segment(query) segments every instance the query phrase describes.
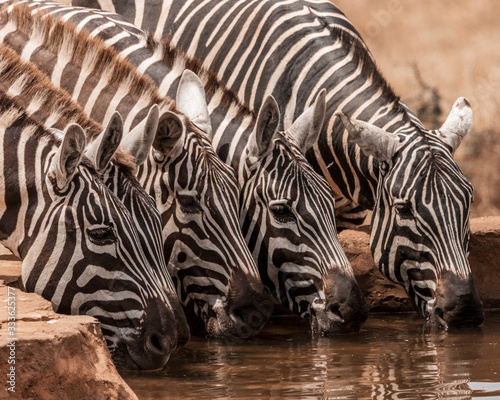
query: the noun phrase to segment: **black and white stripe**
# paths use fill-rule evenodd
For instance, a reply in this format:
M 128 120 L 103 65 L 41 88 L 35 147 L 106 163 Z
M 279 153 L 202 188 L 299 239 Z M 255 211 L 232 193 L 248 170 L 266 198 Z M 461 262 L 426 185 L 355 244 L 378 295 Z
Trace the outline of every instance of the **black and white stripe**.
M 0 33 L 3 43 L 18 53 L 22 59 L 32 62 L 57 85 L 66 90 L 95 121 L 107 124 L 115 109 L 123 116 L 126 141 L 136 128 L 148 124 L 158 105 L 159 117 L 153 149 L 144 155 L 144 161 L 137 169 L 138 179 L 154 200 L 161 213 L 164 252 L 181 301 L 193 328 L 202 328 L 210 335 L 247 337 L 258 332 L 269 317 L 271 305 L 259 277 L 255 263 L 243 238 L 238 221 L 239 190 L 233 171 L 217 157 L 206 134 L 176 111 L 171 100 L 159 96 L 151 82 L 137 74 L 128 63 L 118 58 L 113 50 L 105 48 L 100 40 L 91 38 L 85 33 L 77 33 L 72 26 L 58 22 L 53 24 L 40 16 L 31 17 L 21 5 L 3 14 L 5 20 Z M 204 92 L 190 93 L 190 95 L 204 99 Z
M 1 243 L 23 260 L 22 279 L 25 288 L 51 301 L 55 310 L 62 313 L 91 315 L 99 320 L 115 363 L 120 367 L 131 369 L 149 369 L 162 367 L 181 339 L 185 341 L 186 337 L 179 337 L 172 299 L 159 284 L 159 278 L 148 261 L 132 217 L 121 201 L 104 185 L 95 169 L 83 155 L 85 147 L 85 132 L 76 124 L 71 124 L 65 129 L 62 144 L 58 134 L 52 133 L 26 115 L 23 109 L 4 91 L 0 90 L 0 189 L 1 193 L 0 232 Z
M 130 213 L 139 236 L 140 243 L 148 264 L 153 270 L 158 283 L 163 289 L 168 299 L 168 306 L 175 317 L 170 329 L 177 334 L 178 344 L 183 344 L 189 339 L 189 329 L 172 281 L 168 274 L 163 253 L 162 234 L 160 217 L 153 201 L 140 185 L 134 175 L 132 160 L 128 160 L 125 154 L 114 154 L 122 136 L 121 119 L 116 115 L 105 130 L 99 125 L 87 118 L 78 106 L 71 101 L 69 95 L 55 88 L 47 77 L 39 72 L 33 65 L 23 62 L 18 55 L 7 47 L 3 46 L 0 49 L 0 88 L 25 111 L 26 115 L 42 123 L 49 129 L 53 128 L 63 132 L 64 128 L 72 123 L 77 123 L 84 128 L 87 138 L 86 154 L 98 167 L 98 171 L 104 183 L 118 198 L 125 206 Z
M 324 102 L 322 97 L 285 132 L 276 131 L 280 113 L 270 98 L 257 117 L 237 101 L 214 76 L 196 66 L 196 61 L 184 56 L 166 43 L 157 43 L 121 21 L 119 16 L 82 9 L 37 2 L 44 11 L 76 24 L 78 28 L 104 40 L 116 49 L 142 72 L 154 81 L 161 94 L 175 96 L 176 92 L 195 86 L 193 74 L 182 74 L 186 67 L 196 71 L 207 90 L 208 106 L 213 127 L 213 142 L 220 156 L 238 172 L 242 195 L 240 211 L 240 222 L 247 242 L 258 263 L 262 280 L 278 300 L 295 312 L 310 320 L 313 330 L 327 333 L 359 329 L 367 314 L 362 294 L 353 276 L 352 269 L 338 241 L 333 211 L 335 206 L 331 190 L 325 180 L 317 174 L 305 160 L 304 151 L 314 142 L 322 123 Z M 190 113 L 189 106 L 177 97 L 177 107 L 195 120 L 200 114 Z
M 472 187 L 453 160 L 453 152 L 470 128 L 472 113 L 466 99 L 458 99 L 445 125 L 438 131 L 428 131 L 396 96 L 378 71 L 370 53 L 356 30 L 342 13 L 331 2 L 299 0 L 233 0 L 221 2 L 211 0 L 165 1 L 160 4 L 144 0 L 113 2 L 96 1 L 107 10 L 120 12 L 143 29 L 155 32 L 156 36 L 171 37 L 173 43 L 201 59 L 205 66 L 213 69 L 238 95 L 247 105 L 256 110 L 264 103 L 266 96 L 272 94 L 284 108 L 283 126 L 288 128 L 322 89 L 326 89 L 327 112 L 325 125 L 317 143 L 307 156 L 318 172 L 322 172 L 336 193 L 338 218 L 342 226 L 351 226 L 362 221 L 363 209 L 373 209 L 371 244 L 375 262 L 386 276 L 405 286 L 423 315 L 432 315 L 443 324 L 482 323 L 483 317 L 482 306 L 473 283 L 467 258 L 469 237 L 469 210 L 472 197 Z M 73 4 L 96 6 L 95 1 L 75 0 Z M 344 117 L 344 124 L 335 114 L 340 111 L 351 117 L 351 123 Z M 382 145 L 374 148 L 374 141 Z M 358 135 L 364 129 L 368 134 Z

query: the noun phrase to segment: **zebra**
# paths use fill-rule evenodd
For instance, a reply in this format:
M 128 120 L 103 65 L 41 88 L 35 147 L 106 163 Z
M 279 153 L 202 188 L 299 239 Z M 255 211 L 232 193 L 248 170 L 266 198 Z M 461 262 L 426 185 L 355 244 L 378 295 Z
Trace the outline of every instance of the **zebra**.
M 179 299 L 182 304 L 192 332 L 201 332 L 213 337 L 244 338 L 257 334 L 269 317 L 273 305 L 259 278 L 257 268 L 242 235 L 238 220 L 239 189 L 233 170 L 217 157 L 206 134 L 175 109 L 172 100 L 159 96 L 151 82 L 137 74 L 128 63 L 118 58 L 113 50 L 105 48 L 100 40 L 91 38 L 85 32 L 77 33 L 72 26 L 38 16 L 31 16 L 29 9 L 22 5 L 4 11 L 0 17 L 0 34 L 3 45 L 17 52 L 22 60 L 32 62 L 59 87 L 66 90 L 88 115 L 100 123 L 105 123 L 115 109 L 123 116 L 124 132 L 144 123 L 157 104 L 159 119 L 152 151 L 148 152 L 143 163 L 137 167 L 138 180 L 153 198 L 160 211 L 163 231 L 163 248 Z M 204 92 L 190 93 L 191 99 L 199 98 L 204 101 Z
M 137 228 L 130 214 L 123 204 L 103 183 L 93 165 L 84 154 L 86 141 L 83 129 L 76 123 L 69 124 L 64 131 L 49 131 L 25 113 L 24 109 L 4 91 L 0 88 L 0 239 L 2 244 L 22 260 L 22 283 L 27 291 L 37 293 L 51 302 L 55 311 L 67 314 L 86 314 L 98 319 L 116 367 L 130 369 L 160 369 L 167 361 L 172 351 L 187 340 L 187 324 L 179 324 L 173 299 L 159 283 L 158 276 L 148 263 L 144 248 L 139 244 Z
M 159 37 L 169 37 L 174 45 L 197 57 L 234 91 L 240 99 L 252 109 L 259 109 L 270 94 L 284 107 L 283 127 L 288 127 L 322 89 L 326 89 L 326 120 L 317 142 L 305 155 L 316 170 L 325 176 L 336 195 L 339 227 L 356 227 L 363 221 L 367 210 L 373 210 L 371 222 L 371 249 L 376 265 L 387 278 L 404 286 L 421 314 L 444 326 L 467 324 L 480 325 L 484 318 L 483 308 L 474 284 L 468 260 L 470 205 L 472 201 L 472 186 L 453 159 L 453 153 L 472 126 L 472 110 L 466 98 L 458 98 L 442 128 L 428 131 L 407 106 L 399 99 L 378 70 L 372 56 L 360 35 L 341 11 L 331 3 L 323 0 L 234 0 L 221 2 L 205 0 L 151 2 L 143 0 L 127 1 L 73 0 L 73 5 L 85 5 L 123 14 L 129 21 Z
M 189 329 L 172 281 L 168 273 L 162 247 L 162 236 L 160 216 L 153 201 L 136 180 L 134 174 L 134 165 L 127 155 L 117 150 L 122 134 L 122 121 L 118 113 L 114 115 L 105 130 L 98 124 L 86 117 L 79 107 L 71 101 L 70 96 L 64 92 L 53 87 L 49 79 L 38 71 L 33 65 L 23 62 L 18 54 L 3 45 L 0 49 L 0 88 L 23 109 L 26 115 L 43 124 L 47 128 L 62 132 L 64 128 L 75 122 L 85 130 L 87 142 L 92 142 L 85 148 L 85 154 L 92 162 L 104 183 L 118 198 L 130 212 L 139 235 L 140 244 L 145 250 L 148 265 L 152 267 L 158 278 L 158 283 L 164 290 L 175 318 L 174 325 L 179 333 L 178 348 L 189 340 Z
M 136 29 L 121 21 L 119 16 L 43 2 L 30 2 L 32 7 L 40 7 L 44 12 L 78 24 L 78 28 L 108 42 L 139 69 L 152 78 L 162 95 L 174 96 L 185 88 L 192 88 L 199 84 L 193 73 L 183 72 L 185 68 L 195 69 L 207 89 L 210 111 L 190 112 L 191 98 L 177 94 L 177 107 L 193 120 L 204 121 L 211 119 L 213 126 L 212 136 L 219 155 L 237 171 L 241 188 L 240 222 L 247 242 L 258 264 L 262 280 L 277 300 L 310 322 L 312 331 L 327 334 L 343 331 L 359 330 L 367 315 L 367 308 L 361 291 L 354 278 L 353 271 L 338 241 L 335 227 L 333 194 L 326 181 L 313 171 L 302 153 L 314 142 L 323 121 L 324 98 L 320 95 L 314 105 L 301 116 L 287 132 L 278 132 L 279 111 L 275 101 L 269 98 L 257 117 L 234 98 L 214 76 L 196 66 L 196 60 L 192 60 L 165 43 L 156 43 Z

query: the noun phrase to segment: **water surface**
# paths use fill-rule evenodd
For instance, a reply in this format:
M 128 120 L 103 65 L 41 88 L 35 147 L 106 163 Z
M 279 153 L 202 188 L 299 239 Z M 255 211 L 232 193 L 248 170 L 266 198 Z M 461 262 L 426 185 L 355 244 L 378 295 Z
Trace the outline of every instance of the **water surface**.
M 430 332 L 423 319 L 414 314 L 376 314 L 371 316 L 359 334 L 324 338 L 312 338 L 303 321 L 293 318 L 273 318 L 256 338 L 246 342 L 223 342 L 193 337 L 186 347 L 173 354 L 165 369 L 157 372 L 123 373 L 124 378 L 141 399 L 259 399 L 263 398 L 310 399 L 500 399 L 500 312 L 488 313 L 481 329 L 463 329 L 447 332 Z

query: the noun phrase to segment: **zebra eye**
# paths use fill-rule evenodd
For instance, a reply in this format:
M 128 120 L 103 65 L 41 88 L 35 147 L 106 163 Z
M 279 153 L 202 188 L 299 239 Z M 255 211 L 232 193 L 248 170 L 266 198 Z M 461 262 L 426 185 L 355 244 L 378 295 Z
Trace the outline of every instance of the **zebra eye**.
M 413 212 L 409 203 L 407 202 L 400 202 L 402 203 L 397 203 L 395 204 L 395 208 L 400 218 L 408 220 L 409 219 L 413 219 L 414 217 Z
M 288 204 L 284 203 L 274 203 L 276 204 L 271 204 L 269 207 L 275 219 L 279 222 L 283 223 L 290 222 L 295 220 L 295 216 L 292 210 Z
M 183 212 L 189 214 L 200 213 L 202 210 L 200 205 L 197 199 L 192 195 L 178 195 L 177 198 L 179 204 L 182 211 Z
M 91 229 L 87 229 L 87 233 L 90 241 L 95 244 L 101 246 L 109 245 L 115 243 L 117 239 L 114 232 L 113 228 L 111 226 L 102 227 Z

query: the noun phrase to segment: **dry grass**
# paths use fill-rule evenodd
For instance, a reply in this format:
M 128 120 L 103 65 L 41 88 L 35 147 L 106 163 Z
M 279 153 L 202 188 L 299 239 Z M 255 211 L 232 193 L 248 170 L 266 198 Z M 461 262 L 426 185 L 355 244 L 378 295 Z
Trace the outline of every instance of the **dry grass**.
M 420 110 L 427 126 L 431 128 L 443 122 L 456 98 L 464 95 L 471 102 L 474 112 L 474 127 L 457 152 L 456 160 L 475 186 L 475 201 L 472 212 L 473 216 L 500 214 L 500 119 L 495 118 L 500 115 L 500 27 L 498 23 L 500 12 L 500 2 L 493 0 L 442 0 L 438 1 L 426 0 L 334 0 L 335 4 L 345 13 L 364 38 L 378 63 L 381 70 L 397 94 L 416 111 Z M 433 96 L 433 88 L 438 96 Z

